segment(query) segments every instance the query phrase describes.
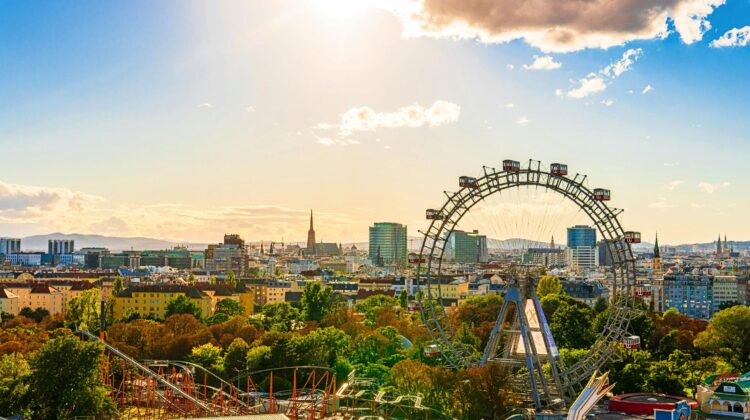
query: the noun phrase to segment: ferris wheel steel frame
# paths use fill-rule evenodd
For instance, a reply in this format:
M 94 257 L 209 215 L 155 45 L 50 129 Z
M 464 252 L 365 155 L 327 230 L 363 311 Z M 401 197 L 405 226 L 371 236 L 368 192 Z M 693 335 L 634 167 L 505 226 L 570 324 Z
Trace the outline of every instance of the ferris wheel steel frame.
M 603 330 L 590 350 L 584 358 L 566 369 L 558 359 L 559 371 L 557 375 L 561 385 L 562 397 L 570 401 L 594 372 L 614 356 L 615 349 L 626 335 L 632 312 L 633 299 L 631 289 L 635 282 L 635 262 L 630 244 L 625 239 L 625 233 L 617 217 L 623 210 L 607 206 L 605 201 L 595 198 L 594 192 L 585 185 L 586 175 L 578 174 L 571 178 L 565 175 L 559 175 L 542 168 L 541 162 L 530 159 L 527 167 L 512 171 L 497 170 L 483 165 L 483 175 L 470 186 L 465 186 L 453 193 L 445 191 L 447 199 L 439 211 L 440 217 L 432 220 L 427 232 L 421 232 L 424 236 L 417 268 L 417 284 L 427 286 L 426 296 L 422 296 L 422 312 L 423 321 L 433 341 L 439 344 L 446 363 L 456 369 L 466 368 L 482 365 L 482 356 L 458 340 L 456 332 L 443 309 L 440 284 L 435 277 L 440 275 L 448 236 L 469 211 L 488 196 L 513 188 L 540 187 L 559 193 L 571 201 L 588 215 L 606 242 L 613 264 L 613 284 L 609 317 Z M 488 345 L 498 338 L 490 337 Z M 437 296 L 433 296 L 433 289 L 436 285 Z

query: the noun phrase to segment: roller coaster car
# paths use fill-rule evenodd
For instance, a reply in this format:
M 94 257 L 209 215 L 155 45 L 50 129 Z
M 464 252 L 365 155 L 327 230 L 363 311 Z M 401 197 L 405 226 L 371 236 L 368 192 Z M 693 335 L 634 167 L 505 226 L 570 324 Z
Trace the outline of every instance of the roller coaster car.
M 441 211 L 436 209 L 430 209 L 426 210 L 426 219 L 431 220 L 442 220 L 444 217 Z
M 474 188 L 478 188 L 478 182 L 476 178 L 465 176 L 461 176 L 459 179 L 459 186 L 462 187 Z
M 431 345 L 427 345 L 424 349 L 423 352 L 426 357 L 435 357 L 439 356 L 442 352 L 439 345 L 434 344 L 429 344 Z
M 640 336 L 631 335 L 626 337 L 625 337 L 622 342 L 624 348 L 629 349 L 640 349 Z
M 624 241 L 627 243 L 641 243 L 641 236 L 640 232 L 627 231 L 624 235 Z
M 610 196 L 611 196 L 610 190 L 601 188 L 598 188 L 594 189 L 594 198 L 599 201 L 606 201 L 610 200 Z
M 567 164 L 556 163 L 552 163 L 554 164 L 551 164 L 551 173 L 555 175 L 563 176 L 568 174 L 568 169 Z
M 504 160 L 503 163 L 503 171 L 515 172 L 519 172 L 520 170 L 520 162 L 512 160 Z

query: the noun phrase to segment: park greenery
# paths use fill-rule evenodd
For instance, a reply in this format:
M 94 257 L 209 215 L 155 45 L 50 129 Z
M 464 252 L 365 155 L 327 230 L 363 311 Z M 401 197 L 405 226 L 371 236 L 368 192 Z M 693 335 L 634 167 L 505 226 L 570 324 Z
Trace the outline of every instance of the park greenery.
M 393 395 L 422 395 L 423 404 L 456 418 L 504 418 L 519 404 L 510 390 L 508 373 L 496 364 L 458 371 L 443 367 L 441 358 L 425 356 L 424 348 L 432 343 L 418 313 L 408 311 L 408 296 L 374 295 L 349 308 L 325 285 L 313 282 L 306 284 L 300 303 L 267 303 L 256 314 L 245 314 L 241 305 L 228 299 L 218 302 L 214 316 L 202 319 L 199 308 L 190 300 L 178 298 L 168 304 L 166 320 L 146 319 L 131 315 L 119 320 L 108 320 L 107 341 L 136 359 L 183 360 L 197 364 L 228 381 L 242 372 L 297 365 L 332 367 L 341 378 L 355 369 L 357 376 L 375 379 L 382 390 Z M 32 418 L 68 418 L 76 416 L 113 417 L 117 410 L 98 374 L 98 361 L 103 351 L 101 345 L 82 341 L 71 332 L 73 326 L 85 325 L 95 332 L 99 325 L 98 290 L 91 290 L 70 301 L 64 318 L 26 309 L 17 317 L 4 316 L 0 337 L 0 416 L 22 414 Z M 708 374 L 749 371 L 750 358 L 750 308 L 739 305 L 729 307 L 716 314 L 710 322 L 688 318 L 671 309 L 660 315 L 641 304 L 630 324 L 630 332 L 641 337 L 641 349 L 619 349 L 620 356 L 606 366 L 617 393 L 646 391 L 688 396 Z M 604 299 L 591 306 L 565 295 L 556 278 L 546 278 L 540 286 L 542 306 L 561 353 L 562 362 L 568 367 L 584 356 L 606 324 L 610 309 Z M 449 313 L 461 341 L 480 352 L 488 340 L 504 299 L 498 295 L 471 296 Z

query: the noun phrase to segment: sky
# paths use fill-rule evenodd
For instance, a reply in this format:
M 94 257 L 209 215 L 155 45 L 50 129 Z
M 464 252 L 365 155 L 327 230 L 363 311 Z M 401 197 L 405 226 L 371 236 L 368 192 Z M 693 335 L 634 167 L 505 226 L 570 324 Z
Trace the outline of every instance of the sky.
M 572 173 L 587 173 L 590 186 L 612 189 L 611 205 L 625 210 L 620 219 L 627 229 L 640 231 L 649 242 L 658 230 L 660 243 L 709 242 L 725 231 L 730 240 L 750 240 L 747 158 L 750 154 L 748 107 L 750 100 L 750 0 L 594 0 L 587 2 L 568 0 L 435 0 L 151 1 L 0 1 L 0 237 L 56 232 L 155 237 L 180 241 L 217 242 L 225 232 L 238 232 L 249 240 L 305 240 L 310 208 L 314 209 L 317 238 L 326 241 L 366 241 L 367 227 L 377 220 L 408 224 L 410 236 L 426 228 L 424 209 L 440 206 L 460 175 L 480 175 L 483 165 L 498 167 L 504 158 L 568 163 Z

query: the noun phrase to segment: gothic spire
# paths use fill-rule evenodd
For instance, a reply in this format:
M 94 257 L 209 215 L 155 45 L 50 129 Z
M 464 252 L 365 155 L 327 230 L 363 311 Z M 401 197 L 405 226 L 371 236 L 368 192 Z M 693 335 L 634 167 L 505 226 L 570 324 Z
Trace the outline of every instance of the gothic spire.
M 660 258 L 660 249 L 658 241 L 658 231 L 656 234 L 654 248 L 654 258 Z

